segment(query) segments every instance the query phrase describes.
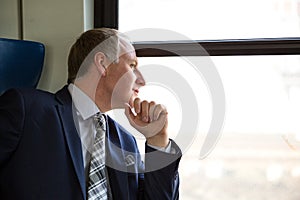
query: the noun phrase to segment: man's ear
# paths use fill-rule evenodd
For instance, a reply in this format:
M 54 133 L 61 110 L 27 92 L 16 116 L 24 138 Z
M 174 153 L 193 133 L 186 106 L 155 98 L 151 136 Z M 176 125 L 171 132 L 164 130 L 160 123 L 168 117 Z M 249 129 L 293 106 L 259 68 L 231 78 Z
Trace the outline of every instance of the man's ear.
M 100 52 L 97 52 L 94 57 L 94 63 L 98 70 L 102 75 L 105 75 L 107 66 L 105 66 L 105 63 L 107 63 L 106 60 L 107 59 L 104 53 Z

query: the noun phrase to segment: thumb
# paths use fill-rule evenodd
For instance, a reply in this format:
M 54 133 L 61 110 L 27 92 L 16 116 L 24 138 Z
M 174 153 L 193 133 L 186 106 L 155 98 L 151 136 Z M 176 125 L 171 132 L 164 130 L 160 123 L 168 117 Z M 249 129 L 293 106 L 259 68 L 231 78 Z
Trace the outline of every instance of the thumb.
M 130 123 L 131 124 L 132 124 L 135 116 L 134 115 L 131 109 L 131 106 L 127 103 L 125 103 L 125 114 L 128 119 Z

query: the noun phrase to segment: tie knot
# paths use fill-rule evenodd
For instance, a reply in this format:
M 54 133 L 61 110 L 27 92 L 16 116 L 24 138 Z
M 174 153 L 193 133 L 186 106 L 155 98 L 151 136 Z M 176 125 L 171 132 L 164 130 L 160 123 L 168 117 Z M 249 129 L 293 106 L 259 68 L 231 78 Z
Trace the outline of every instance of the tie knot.
M 102 131 L 104 131 L 105 133 L 106 129 L 106 125 L 105 118 L 104 114 L 102 114 L 99 112 L 95 114 L 94 119 L 94 120 L 96 124 L 96 128 L 97 132 Z

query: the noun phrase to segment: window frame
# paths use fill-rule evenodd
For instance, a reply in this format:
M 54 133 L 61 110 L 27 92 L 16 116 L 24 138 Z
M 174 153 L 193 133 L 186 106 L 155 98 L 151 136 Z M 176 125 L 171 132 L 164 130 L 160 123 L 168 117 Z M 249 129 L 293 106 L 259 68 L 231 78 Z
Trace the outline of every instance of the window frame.
M 119 1 L 117 0 L 94 0 L 94 28 L 98 28 L 103 27 L 118 29 L 119 19 Z

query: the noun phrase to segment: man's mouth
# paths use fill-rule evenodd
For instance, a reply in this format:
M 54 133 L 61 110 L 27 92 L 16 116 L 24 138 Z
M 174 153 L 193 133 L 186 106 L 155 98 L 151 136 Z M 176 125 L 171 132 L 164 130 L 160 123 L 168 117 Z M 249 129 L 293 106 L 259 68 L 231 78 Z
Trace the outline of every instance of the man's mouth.
M 139 92 L 139 90 L 138 89 L 133 89 L 133 90 L 136 94 L 137 96 Z

